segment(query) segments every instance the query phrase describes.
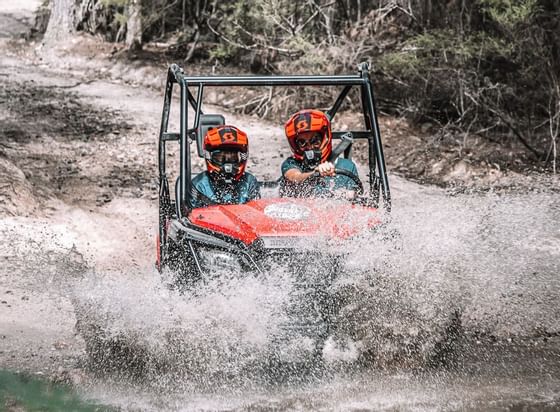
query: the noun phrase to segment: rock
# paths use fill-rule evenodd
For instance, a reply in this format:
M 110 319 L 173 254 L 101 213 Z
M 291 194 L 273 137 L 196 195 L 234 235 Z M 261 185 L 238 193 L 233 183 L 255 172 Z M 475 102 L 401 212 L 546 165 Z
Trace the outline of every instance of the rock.
M 445 164 L 445 162 L 446 161 L 442 160 L 435 163 L 431 166 L 431 171 L 429 172 L 433 175 L 438 175 L 443 171 Z
M 420 129 L 422 133 L 427 133 L 433 126 L 433 124 L 428 122 L 424 123 L 420 126 Z
M 471 178 L 472 174 L 472 167 L 468 163 L 463 160 L 461 160 L 453 166 L 452 170 L 445 175 L 442 180 L 446 182 L 459 181 L 466 182 Z
M 0 157 L 0 215 L 9 215 L 16 216 L 27 215 L 34 211 L 38 205 L 36 200 L 32 192 L 32 186 L 21 169 L 4 157 Z
M 112 196 L 111 195 L 107 193 L 104 193 L 97 197 L 96 201 L 96 205 L 98 206 L 102 206 L 107 203 L 111 202 L 112 198 Z

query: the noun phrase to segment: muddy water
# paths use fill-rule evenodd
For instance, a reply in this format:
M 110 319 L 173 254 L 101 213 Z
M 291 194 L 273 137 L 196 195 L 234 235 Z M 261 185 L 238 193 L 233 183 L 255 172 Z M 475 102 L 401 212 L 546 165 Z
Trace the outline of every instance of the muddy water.
M 334 248 L 347 259 L 333 288 L 343 303 L 337 322 L 338 326 L 321 353 L 322 363 L 318 369 L 273 373 L 266 364 L 271 355 L 302 359 L 309 355 L 310 334 L 287 333 L 283 326 L 293 320 L 285 309 L 288 301 L 293 306 L 294 277 L 281 268 L 262 278 L 225 278 L 181 295 L 165 287 L 152 271 L 90 274 L 74 288 L 78 317 L 125 341 L 138 356 L 145 356 L 141 380 L 116 385 L 114 373 L 93 381 L 85 393 L 103 402 L 127 408 L 151 410 L 233 409 L 406 410 L 509 410 L 560 407 L 560 311 L 558 274 L 560 270 L 560 202 L 556 194 L 498 195 L 493 194 L 449 196 L 436 189 L 425 189 L 402 182 L 392 219 L 391 234 L 399 233 L 390 241 L 379 241 L 378 235 L 364 237 Z M 439 341 L 445 340 L 452 317 L 459 316 L 461 326 L 444 366 L 431 363 Z

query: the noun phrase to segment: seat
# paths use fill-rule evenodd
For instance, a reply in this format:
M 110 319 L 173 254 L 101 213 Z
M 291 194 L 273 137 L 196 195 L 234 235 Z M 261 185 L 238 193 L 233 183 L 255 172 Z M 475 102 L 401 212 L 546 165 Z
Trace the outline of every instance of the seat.
M 213 128 L 221 125 L 225 125 L 225 119 L 223 115 L 217 114 L 200 114 L 199 122 L 199 126 L 197 132 L 197 148 L 199 157 L 204 158 L 203 143 L 204 137 L 208 131 Z

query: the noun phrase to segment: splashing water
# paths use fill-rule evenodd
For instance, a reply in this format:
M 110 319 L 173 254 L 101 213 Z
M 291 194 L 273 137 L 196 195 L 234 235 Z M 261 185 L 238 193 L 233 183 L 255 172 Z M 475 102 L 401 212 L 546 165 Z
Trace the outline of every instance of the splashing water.
M 339 373 L 356 382 L 378 374 L 381 368 L 404 371 L 433 365 L 436 358 L 450 348 L 460 357 L 477 357 L 493 363 L 501 351 L 486 350 L 483 358 L 473 342 L 485 339 L 499 343 L 560 334 L 559 274 L 560 270 L 560 200 L 557 195 L 544 193 L 500 196 L 491 194 L 447 196 L 437 192 L 431 196 L 424 193 L 420 201 L 413 196 L 402 199 L 385 228 L 336 246 L 316 245 L 339 262 L 334 280 L 326 286 L 334 309 L 328 331 L 306 330 L 294 326 L 311 313 L 310 295 L 301 291 L 301 279 L 285 267 L 276 266 L 266 276 L 218 277 L 191 292 L 181 293 L 166 286 L 157 273 L 92 273 L 76 285 L 74 297 L 79 329 L 90 346 L 99 337 L 121 343 L 121 348 L 109 347 L 114 355 L 128 358 L 150 384 L 192 395 L 212 391 L 212 399 L 219 405 L 216 388 L 232 402 L 236 394 L 254 391 L 252 399 L 259 404 L 258 388 L 262 386 L 271 358 L 290 362 L 316 358 L 318 347 L 323 372 L 307 382 L 325 389 L 325 369 L 331 377 Z M 460 345 L 445 346 L 453 339 L 463 340 Z M 418 384 L 405 377 L 406 384 L 418 388 Z M 311 277 L 321 275 L 322 265 Z M 108 351 L 102 345 L 93 350 Z M 102 356 L 97 361 L 108 360 Z
M 132 357 L 141 373 L 149 373 L 149 378 L 154 379 L 153 374 L 178 373 L 182 376 L 188 376 L 192 384 L 219 384 L 221 380 L 232 383 L 237 379 L 243 379 L 243 371 L 255 363 L 270 344 L 274 332 L 283 320 L 281 311 L 285 295 L 282 277 L 265 279 L 247 278 L 220 279 L 206 285 L 195 293 L 181 293 L 166 286 L 155 273 L 151 277 L 139 276 L 135 279 L 126 279 L 121 276 L 109 278 L 105 275 L 88 277 L 87 284 L 79 286 L 76 297 L 79 328 L 87 342 L 95 344 L 101 336 L 108 341 L 119 342 L 130 348 Z M 105 351 L 111 348 L 100 346 L 94 350 Z M 116 356 L 126 356 L 122 351 L 116 352 Z M 131 367 L 126 364 L 118 366 Z

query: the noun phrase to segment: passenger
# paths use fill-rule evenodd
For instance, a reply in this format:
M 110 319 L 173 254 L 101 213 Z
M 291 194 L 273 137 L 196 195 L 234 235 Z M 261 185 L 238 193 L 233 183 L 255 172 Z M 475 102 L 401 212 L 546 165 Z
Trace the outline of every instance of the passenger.
M 316 110 L 301 110 L 291 116 L 285 125 L 285 133 L 293 154 L 282 163 L 281 170 L 283 177 L 280 190 L 283 196 L 302 197 L 321 197 L 337 195 L 350 199 L 354 198 L 358 189 L 358 185 L 351 177 L 335 173 L 335 169 L 346 171 L 358 178 L 357 166 L 349 159 L 339 157 L 333 162 L 329 161 L 332 151 L 332 134 L 330 120 L 323 112 Z M 319 175 L 323 179 L 317 179 Z
M 224 125 L 210 129 L 204 137 L 203 146 L 207 171 L 198 174 L 192 181 L 192 207 L 195 208 L 218 204 L 241 204 L 260 197 L 259 185 L 256 178 L 245 170 L 248 157 L 248 138 L 246 133 L 233 126 Z

